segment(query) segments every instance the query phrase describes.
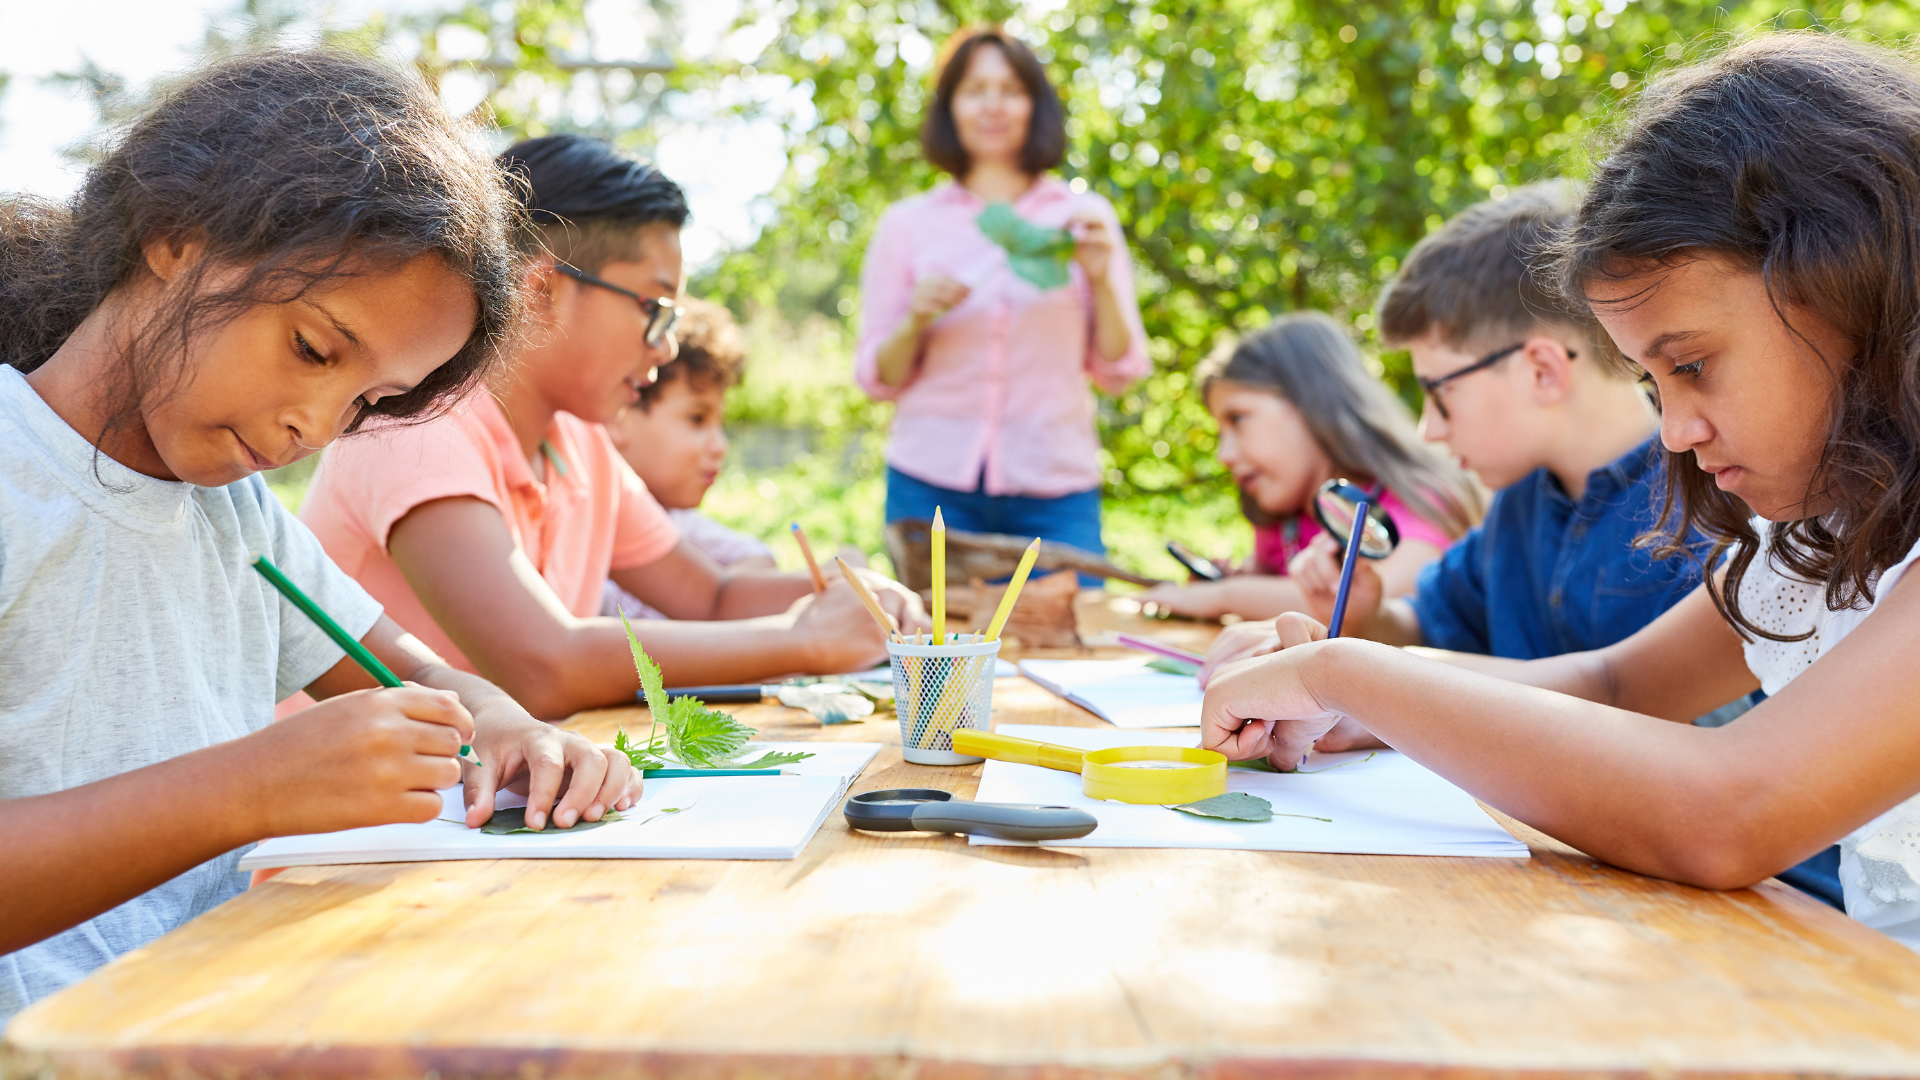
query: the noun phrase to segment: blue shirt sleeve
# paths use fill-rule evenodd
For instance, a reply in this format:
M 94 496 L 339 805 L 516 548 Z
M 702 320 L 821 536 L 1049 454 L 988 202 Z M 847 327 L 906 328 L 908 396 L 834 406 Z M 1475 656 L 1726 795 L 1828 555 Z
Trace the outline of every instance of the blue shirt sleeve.
M 1491 652 L 1486 581 L 1483 568 L 1484 524 L 1471 530 L 1448 548 L 1441 558 L 1426 566 L 1419 576 L 1415 593 L 1410 599 L 1420 626 L 1423 644 L 1430 647 L 1484 654 Z

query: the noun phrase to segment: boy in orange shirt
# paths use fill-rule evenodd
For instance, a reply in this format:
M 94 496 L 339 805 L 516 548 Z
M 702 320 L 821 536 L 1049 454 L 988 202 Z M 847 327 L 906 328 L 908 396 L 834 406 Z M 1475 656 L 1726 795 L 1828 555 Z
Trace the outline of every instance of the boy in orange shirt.
M 672 685 L 757 681 L 795 672 L 854 671 L 885 659 L 884 639 L 849 587 L 836 579 L 816 598 L 805 575 L 752 572 L 726 575 L 682 537 L 601 427 L 637 401 L 653 370 L 671 361 L 683 274 L 678 235 L 688 213 L 680 188 L 653 168 L 621 157 L 600 140 L 567 134 L 523 141 L 502 154 L 502 164 L 519 174 L 532 223 L 521 243 L 532 258 L 525 278 L 535 322 L 528 342 L 481 391 L 433 422 L 383 430 L 331 449 L 301 511 L 333 559 L 380 601 L 395 620 L 456 664 L 486 675 L 537 715 L 558 719 L 580 709 L 631 700 L 639 685 L 619 621 L 598 616 L 604 582 L 610 580 L 677 621 L 650 621 L 634 627 Z M 903 627 L 919 627 L 926 619 L 916 597 L 883 577 L 863 578 Z

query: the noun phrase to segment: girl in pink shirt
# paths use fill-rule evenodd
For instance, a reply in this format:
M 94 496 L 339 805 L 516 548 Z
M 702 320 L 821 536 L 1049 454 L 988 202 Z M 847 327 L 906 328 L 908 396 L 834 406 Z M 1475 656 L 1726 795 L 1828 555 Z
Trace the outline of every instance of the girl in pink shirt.
M 1255 552 L 1248 568 L 1221 581 L 1155 587 L 1141 597 L 1176 614 L 1213 619 L 1229 613 L 1253 620 L 1309 609 L 1299 587 L 1288 579 L 1289 563 L 1322 531 L 1311 513 L 1310 500 L 1322 482 L 1337 475 L 1382 492 L 1381 506 L 1394 517 L 1402 542 L 1378 567 L 1389 597 L 1412 593 L 1420 570 L 1477 521 L 1484 507 L 1479 489 L 1431 445 L 1421 441 L 1403 406 L 1366 369 L 1362 356 L 1337 322 L 1318 311 L 1284 316 L 1201 368 L 1201 388 L 1220 429 L 1217 455 L 1240 487 L 1242 508 L 1255 527 Z
M 950 39 L 922 138 L 927 157 L 957 180 L 891 206 L 878 228 L 862 268 L 863 326 L 857 352 L 856 380 L 872 397 L 899 403 L 889 446 L 887 520 L 930 518 L 937 503 L 951 528 L 1037 535 L 1101 553 L 1099 489 L 1101 477 L 1091 382 L 1117 395 L 1150 369 L 1127 255 L 1112 205 L 1049 174 L 1065 150 L 1064 114 L 1059 100 L 1032 51 L 998 27 L 963 30 Z M 1068 228 L 1076 239 L 1067 282 L 1058 288 L 1041 289 L 1012 272 L 1007 252 L 980 230 L 978 216 L 992 202 L 1010 203 L 1016 215 L 1040 226 Z

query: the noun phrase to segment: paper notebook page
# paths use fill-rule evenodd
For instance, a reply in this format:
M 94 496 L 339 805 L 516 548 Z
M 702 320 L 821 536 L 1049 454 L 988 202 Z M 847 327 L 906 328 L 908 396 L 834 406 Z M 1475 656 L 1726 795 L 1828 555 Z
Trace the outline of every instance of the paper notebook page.
M 1204 693 L 1194 677 L 1148 669 L 1149 659 L 1115 660 L 1023 660 L 1020 665 L 1022 672 L 1044 688 L 1085 708 L 1120 728 L 1138 729 L 1199 726 Z
M 1091 835 L 1075 840 L 1049 842 L 1049 846 L 1120 847 L 1182 847 L 1382 854 L 1527 858 L 1527 848 L 1497 825 L 1467 794 L 1417 763 L 1393 751 L 1380 751 L 1369 760 L 1367 752 L 1314 756 L 1307 768 L 1326 772 L 1279 774 L 1230 768 L 1228 789 L 1258 795 L 1272 803 L 1276 816 L 1269 822 L 1224 822 L 1178 813 L 1159 806 L 1135 806 L 1086 798 L 1078 775 L 989 760 L 976 797 L 981 801 L 1039 803 L 1074 806 L 1091 811 L 1101 824 Z M 1196 745 L 1195 737 L 1175 732 L 1125 732 L 1033 725 L 1001 725 L 999 733 L 1089 749 L 1128 745 Z M 975 837 L 973 843 L 1003 843 Z

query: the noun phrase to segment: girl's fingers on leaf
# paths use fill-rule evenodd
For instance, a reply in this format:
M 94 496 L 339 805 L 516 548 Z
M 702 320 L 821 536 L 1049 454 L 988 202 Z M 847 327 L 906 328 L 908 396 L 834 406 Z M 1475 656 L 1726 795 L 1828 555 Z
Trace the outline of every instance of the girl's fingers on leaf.
M 469 828 L 476 828 L 484 824 L 492 815 L 495 800 L 497 763 L 489 762 L 485 768 L 464 769 L 464 793 L 466 809 L 466 823 Z
M 567 740 L 564 752 L 569 773 L 566 789 L 552 813 L 553 824 L 566 829 L 589 815 L 589 811 L 598 806 L 603 814 L 606 804 L 600 801 L 601 788 L 608 770 L 608 760 L 596 746 L 577 736 Z
M 553 732 L 541 732 L 535 745 L 528 750 L 529 778 L 528 782 L 526 819 L 528 827 L 537 830 L 544 828 L 552 812 L 554 803 L 563 782 L 566 762 L 563 751 Z
M 643 780 L 639 771 L 633 768 L 625 755 L 608 748 L 598 748 L 607 761 L 607 773 L 602 785 L 600 800 L 603 806 L 613 809 L 625 809 L 621 804 L 637 794 Z

